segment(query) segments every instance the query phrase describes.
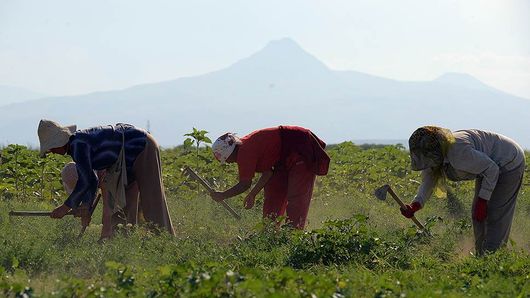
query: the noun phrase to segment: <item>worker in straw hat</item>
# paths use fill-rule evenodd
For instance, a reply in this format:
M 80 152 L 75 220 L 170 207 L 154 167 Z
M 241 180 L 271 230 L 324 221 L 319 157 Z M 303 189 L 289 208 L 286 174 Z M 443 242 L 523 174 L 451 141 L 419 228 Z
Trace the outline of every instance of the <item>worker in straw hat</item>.
M 255 131 L 246 136 L 239 138 L 231 133 L 224 134 L 215 141 L 212 147 L 215 158 L 222 163 L 238 163 L 239 183 L 224 192 L 213 192 L 211 195 L 214 200 L 219 201 L 241 194 L 251 187 L 252 180 L 256 172 L 262 173 L 257 183 L 245 198 L 244 204 L 247 209 L 252 208 L 255 202 L 255 196 L 264 188 L 265 201 L 263 207 L 263 217 L 274 219 L 287 213 L 287 220 L 289 224 L 298 229 L 303 229 L 305 225 L 313 190 L 316 175 L 327 175 L 330 159 L 324 150 L 326 144 L 308 129 L 295 126 L 279 126 Z
M 515 142 L 507 137 L 496 133 L 472 129 L 452 132 L 447 129 L 434 126 L 419 127 L 411 136 L 409 142 L 412 170 L 422 171 L 422 182 L 414 201 L 401 210 L 402 214 L 406 217 L 412 217 L 416 211 L 420 210 L 432 194 L 434 189 L 447 178 L 452 181 L 471 180 L 475 179 L 475 193 L 472 208 L 472 217 L 475 240 L 475 247 L 478 254 L 494 251 L 507 242 L 510 231 L 517 198 L 522 182 L 525 165 L 525 158 L 523 149 Z
M 127 124 L 121 124 L 95 127 L 83 130 L 76 130 L 75 126 L 64 127 L 53 121 L 44 119 L 39 122 L 38 133 L 40 144 L 40 154 L 43 158 L 48 152 L 62 155 L 69 154 L 75 163 L 78 179 L 72 192 L 64 203 L 52 211 L 51 218 L 61 218 L 73 209 L 84 218 L 89 217 L 89 209 L 95 197 L 99 182 L 95 171 L 105 170 L 106 174 L 101 184 L 109 201 L 113 213 L 119 212 L 125 208 L 126 202 L 134 200 L 126 196 L 140 196 L 139 204 L 146 221 L 152 223 L 174 235 L 174 231 L 168 211 L 161 174 L 161 165 L 158 145 L 156 141 L 150 134 L 143 130 Z M 134 182 L 137 184 L 137 191 L 129 191 Z

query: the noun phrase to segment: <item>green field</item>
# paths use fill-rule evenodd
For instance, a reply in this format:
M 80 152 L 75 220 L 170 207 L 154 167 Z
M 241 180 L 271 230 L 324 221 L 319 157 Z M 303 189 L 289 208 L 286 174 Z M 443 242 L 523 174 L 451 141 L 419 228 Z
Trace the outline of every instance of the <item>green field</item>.
M 194 183 L 181 175 L 181 168 L 187 165 L 195 168 L 221 190 L 236 182 L 236 166 L 222 166 L 214 160 L 209 148 L 201 149 L 198 161 L 193 151 L 181 147 L 163 150 L 164 177 L 169 206 L 177 236 L 155 235 L 142 227 L 124 227 L 117 237 L 102 244 L 97 243 L 100 231 L 100 208 L 84 236 L 78 241 L 79 220 L 71 217 L 60 220 L 45 218 L 9 218 L 8 211 L 16 209 L 47 210 L 63 202 L 66 196 L 61 188 L 59 173 L 67 158 L 59 157 L 37 158 L 37 152 L 13 144 L 2 150 L 0 175 L 0 296 L 17 297 L 43 296 L 74 297 L 392 297 L 530 297 L 530 179 L 528 169 L 519 199 L 510 242 L 507 248 L 482 258 L 474 257 L 470 212 L 474 183 L 451 183 L 446 196 L 433 197 L 416 216 L 427 224 L 432 236 L 417 232 L 411 221 L 402 217 L 394 200 L 379 201 L 372 196 L 374 189 L 383 184 L 390 183 L 405 202 L 411 201 L 418 185 L 419 174 L 410 171 L 408 153 L 400 146 L 362 148 L 347 142 L 327 148 L 332 160 L 329 176 L 317 179 L 306 232 L 277 229 L 261 220 L 261 196 L 253 210 L 242 209 L 242 196 L 227 201 L 244 217 L 238 222 Z

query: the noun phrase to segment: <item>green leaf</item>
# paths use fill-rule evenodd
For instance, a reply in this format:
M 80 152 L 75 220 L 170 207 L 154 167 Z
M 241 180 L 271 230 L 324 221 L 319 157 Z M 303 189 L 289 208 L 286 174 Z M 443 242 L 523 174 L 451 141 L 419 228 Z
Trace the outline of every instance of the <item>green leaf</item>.
M 212 142 L 210 138 L 206 137 L 204 137 L 204 139 L 202 141 L 207 144 L 212 144 Z
M 19 267 L 19 262 L 17 258 L 13 256 L 12 259 L 12 268 L 15 269 Z
M 190 138 L 186 138 L 188 139 L 185 139 L 184 144 L 183 144 L 185 148 L 190 148 L 188 147 L 194 146 L 192 145 L 196 142 L 192 139 Z

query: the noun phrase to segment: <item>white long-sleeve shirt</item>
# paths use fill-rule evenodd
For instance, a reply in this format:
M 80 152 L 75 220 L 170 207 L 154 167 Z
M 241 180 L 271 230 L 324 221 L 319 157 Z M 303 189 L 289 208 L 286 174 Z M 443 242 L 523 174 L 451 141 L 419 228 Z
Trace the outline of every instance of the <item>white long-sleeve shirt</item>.
M 444 160 L 443 168 L 447 178 L 453 181 L 470 180 L 480 177 L 483 177 L 478 196 L 483 199 L 489 200 L 497 182 L 499 174 L 510 171 L 518 167 L 525 160 L 524 151 L 516 142 L 509 138 L 499 134 L 479 130 L 471 129 L 452 132 L 455 138 L 455 142 L 449 149 L 447 155 Z M 422 183 L 414 200 L 422 205 L 429 199 L 433 192 L 435 185 L 433 170 L 429 168 L 422 171 Z

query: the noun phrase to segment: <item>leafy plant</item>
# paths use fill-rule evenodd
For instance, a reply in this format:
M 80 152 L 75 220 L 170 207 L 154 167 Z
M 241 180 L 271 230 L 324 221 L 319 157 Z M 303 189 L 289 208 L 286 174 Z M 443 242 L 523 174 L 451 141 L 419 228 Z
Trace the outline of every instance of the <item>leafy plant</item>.
M 47 200 L 56 201 L 64 196 L 59 174 L 63 166 L 67 162 L 67 157 L 56 155 L 50 155 L 45 159 L 39 158 L 37 152 L 20 145 L 9 145 L 0 151 L 2 158 L 0 165 L 0 198 L 20 200 L 28 200 L 31 198 L 38 198 L 42 200 Z
M 185 148 L 189 148 L 195 145 L 196 149 L 196 169 L 200 168 L 199 167 L 199 150 L 201 143 L 207 144 L 211 144 L 212 143 L 211 139 L 205 135 L 209 132 L 205 130 L 199 130 L 194 127 L 193 128 L 192 132 L 185 134 L 185 136 L 189 137 L 184 140 L 184 146 Z M 199 193 L 199 184 L 198 182 L 196 183 L 197 187 L 197 196 Z
M 184 147 L 187 148 L 191 147 L 191 146 L 195 145 L 196 149 L 196 157 L 197 167 L 198 169 L 199 153 L 199 148 L 201 144 L 202 143 L 206 144 L 210 144 L 212 143 L 211 139 L 205 135 L 209 132 L 205 130 L 199 130 L 195 128 L 193 128 L 192 132 L 183 135 L 189 137 L 185 139 L 184 143 Z

